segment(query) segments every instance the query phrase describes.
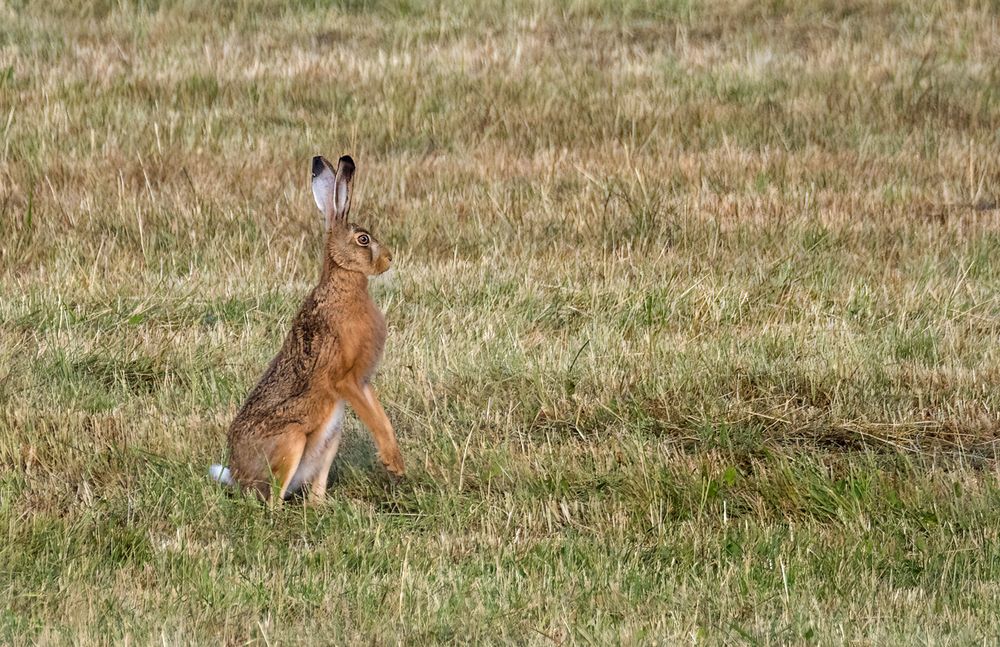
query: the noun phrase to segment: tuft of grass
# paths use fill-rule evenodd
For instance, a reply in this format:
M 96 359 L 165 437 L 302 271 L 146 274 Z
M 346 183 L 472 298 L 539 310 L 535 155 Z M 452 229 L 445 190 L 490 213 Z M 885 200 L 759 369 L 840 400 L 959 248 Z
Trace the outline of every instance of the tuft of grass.
M 959 644 L 997 641 L 1000 532 L 996 447 L 1000 418 L 1000 100 L 996 55 L 1000 14 L 987 3 L 936 2 L 757 3 L 576 0 L 485 3 L 381 1 L 199 3 L 184 1 L 0 5 L 0 522 L 8 539 L 0 544 L 0 642 L 5 644 L 138 642 L 328 643 L 798 643 Z M 266 507 L 216 489 L 204 472 L 223 456 L 225 427 L 275 350 L 318 271 L 322 229 L 307 188 L 309 156 L 347 152 L 360 164 L 354 214 L 394 250 L 396 272 L 371 284 L 389 322 L 389 344 L 376 382 L 409 464 L 408 479 L 391 484 L 375 466 L 373 442 L 351 418 L 324 508 Z

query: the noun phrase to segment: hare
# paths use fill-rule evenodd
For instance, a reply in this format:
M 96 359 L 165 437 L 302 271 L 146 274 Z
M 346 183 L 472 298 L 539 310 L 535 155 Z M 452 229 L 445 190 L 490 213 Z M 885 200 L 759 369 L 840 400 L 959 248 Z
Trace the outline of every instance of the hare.
M 279 499 L 309 483 L 308 504 L 323 502 L 329 470 L 340 445 L 345 403 L 350 405 L 373 435 L 382 462 L 392 475 L 403 476 L 404 465 L 393 429 L 369 383 L 383 351 L 386 334 L 385 320 L 368 293 L 368 277 L 385 272 L 390 266 L 392 255 L 369 231 L 348 221 L 355 164 L 349 155 L 341 157 L 335 171 L 322 155 L 312 159 L 312 188 L 315 201 L 325 220 L 327 231 L 320 279 L 299 310 L 281 348 L 247 398 L 228 430 L 229 469 L 213 464 L 209 474 L 218 481 L 254 491 L 267 500 L 274 482 Z

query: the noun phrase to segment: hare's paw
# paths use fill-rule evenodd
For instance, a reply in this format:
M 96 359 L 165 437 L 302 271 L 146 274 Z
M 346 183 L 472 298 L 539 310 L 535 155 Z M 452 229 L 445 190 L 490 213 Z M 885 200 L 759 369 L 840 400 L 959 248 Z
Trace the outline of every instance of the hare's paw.
M 388 455 L 381 456 L 381 461 L 387 471 L 392 475 L 399 478 L 405 477 L 405 468 L 401 454 L 397 450 Z

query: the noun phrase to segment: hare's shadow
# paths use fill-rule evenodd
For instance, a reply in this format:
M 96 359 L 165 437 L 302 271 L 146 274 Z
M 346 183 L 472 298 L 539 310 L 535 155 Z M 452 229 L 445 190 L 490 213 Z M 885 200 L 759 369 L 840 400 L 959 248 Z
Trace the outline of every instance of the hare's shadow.
M 340 483 L 352 473 L 371 473 L 381 471 L 381 465 L 377 458 L 377 450 L 370 434 L 364 428 L 355 428 L 353 429 L 344 429 L 339 449 L 332 465 L 327 484 L 328 490 Z

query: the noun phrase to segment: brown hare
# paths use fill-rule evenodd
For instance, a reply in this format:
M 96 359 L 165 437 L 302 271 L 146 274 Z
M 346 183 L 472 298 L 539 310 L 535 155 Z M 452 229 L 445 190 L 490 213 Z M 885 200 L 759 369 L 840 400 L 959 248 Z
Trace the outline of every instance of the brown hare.
M 312 188 L 316 203 L 325 218 L 327 231 L 320 280 L 297 313 L 282 346 L 232 422 L 228 432 L 230 469 L 214 464 L 209 472 L 215 480 L 254 491 L 266 500 L 274 483 L 280 500 L 308 483 L 308 503 L 318 503 L 324 499 L 328 474 L 340 443 L 346 401 L 373 434 L 381 460 L 391 474 L 403 476 L 403 461 L 392 426 L 368 383 L 382 354 L 386 335 L 385 320 L 368 293 L 368 277 L 387 271 L 392 254 L 365 229 L 348 221 L 355 164 L 349 156 L 341 157 L 335 172 L 327 160 L 320 156 L 312 159 Z

